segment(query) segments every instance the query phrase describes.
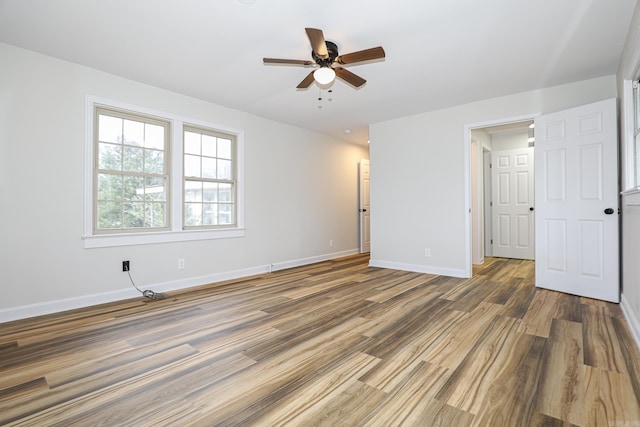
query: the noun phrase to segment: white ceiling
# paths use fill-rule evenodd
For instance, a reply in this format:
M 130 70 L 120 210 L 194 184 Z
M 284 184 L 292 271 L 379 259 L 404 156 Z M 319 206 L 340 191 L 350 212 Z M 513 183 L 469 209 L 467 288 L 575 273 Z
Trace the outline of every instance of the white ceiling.
M 359 143 L 366 143 L 370 123 L 476 101 L 615 73 L 636 0 L 299 0 L 256 0 L 252 5 L 236 0 L 0 0 L 0 41 L 219 104 Z M 380 45 L 386 49 L 386 60 L 348 67 L 369 82 L 358 90 L 338 80 L 332 94 L 322 93 L 324 100 L 318 102 L 319 88 L 313 84 L 309 90 L 296 90 L 296 85 L 310 72 L 307 68 L 288 66 L 264 66 L 261 58 L 312 59 L 304 27 L 322 28 L 326 39 L 337 43 L 341 55 Z

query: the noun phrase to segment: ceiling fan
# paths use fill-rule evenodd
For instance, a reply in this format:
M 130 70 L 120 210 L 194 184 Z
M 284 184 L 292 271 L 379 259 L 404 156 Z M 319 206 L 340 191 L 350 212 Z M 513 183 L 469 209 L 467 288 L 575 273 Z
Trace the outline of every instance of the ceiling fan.
M 308 60 L 299 60 L 268 58 L 263 58 L 263 64 L 286 65 L 297 65 L 307 67 L 311 66 L 317 68 L 310 72 L 297 86 L 298 89 L 306 89 L 315 81 L 322 85 L 327 85 L 333 82 L 336 77 L 358 88 L 365 84 L 366 80 L 346 69 L 341 65 L 350 65 L 366 61 L 385 58 L 385 54 L 384 49 L 380 46 L 339 56 L 337 45 L 335 43 L 325 40 L 322 30 L 313 28 L 304 28 L 312 47 L 311 55 L 314 61 Z

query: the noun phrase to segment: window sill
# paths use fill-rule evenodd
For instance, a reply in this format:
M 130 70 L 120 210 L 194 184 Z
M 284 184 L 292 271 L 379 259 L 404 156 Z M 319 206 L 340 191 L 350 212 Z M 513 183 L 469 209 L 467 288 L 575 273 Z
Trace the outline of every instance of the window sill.
M 623 199 L 623 203 L 628 206 L 640 206 L 640 187 L 638 187 L 620 192 Z
M 83 236 L 84 244 L 85 249 L 109 247 L 139 245 L 165 243 L 204 240 L 241 237 L 245 235 L 245 228 L 234 228 L 232 229 L 207 230 L 158 232 L 148 233 L 116 234 Z

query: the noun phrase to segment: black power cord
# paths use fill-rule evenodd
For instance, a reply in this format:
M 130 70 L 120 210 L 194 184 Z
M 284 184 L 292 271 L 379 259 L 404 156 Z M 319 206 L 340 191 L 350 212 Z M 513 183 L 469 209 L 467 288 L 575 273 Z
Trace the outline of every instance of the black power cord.
M 143 296 L 153 300 L 162 300 L 166 298 L 166 295 L 162 293 L 156 292 L 152 290 L 144 290 L 144 291 L 137 287 L 134 282 L 129 270 L 127 270 L 127 273 L 134 288 L 140 292 Z

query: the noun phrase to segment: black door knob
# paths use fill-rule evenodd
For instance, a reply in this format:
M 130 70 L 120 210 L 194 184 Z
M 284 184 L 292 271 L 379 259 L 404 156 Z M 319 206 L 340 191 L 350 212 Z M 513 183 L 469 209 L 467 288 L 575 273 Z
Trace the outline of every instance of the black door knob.
M 604 210 L 604 213 L 608 215 L 610 215 L 614 213 L 614 209 L 610 208 L 608 208 Z
M 530 211 L 534 211 L 534 207 L 530 207 L 529 209 Z

